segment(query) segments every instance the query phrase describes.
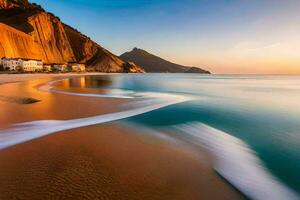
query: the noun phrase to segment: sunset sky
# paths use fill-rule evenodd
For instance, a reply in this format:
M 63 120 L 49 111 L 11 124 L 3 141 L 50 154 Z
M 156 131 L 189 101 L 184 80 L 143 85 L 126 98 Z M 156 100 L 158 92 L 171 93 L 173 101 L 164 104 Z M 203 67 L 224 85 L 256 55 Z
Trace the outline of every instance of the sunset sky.
M 41 5 L 47 10 L 60 17 L 62 21 L 76 28 L 112 52 L 118 55 L 135 47 L 144 49 L 168 60 L 181 64 L 197 66 L 210 70 L 214 73 L 279 74 L 300 74 L 300 0 L 294 0 L 126 0 L 31 0 Z

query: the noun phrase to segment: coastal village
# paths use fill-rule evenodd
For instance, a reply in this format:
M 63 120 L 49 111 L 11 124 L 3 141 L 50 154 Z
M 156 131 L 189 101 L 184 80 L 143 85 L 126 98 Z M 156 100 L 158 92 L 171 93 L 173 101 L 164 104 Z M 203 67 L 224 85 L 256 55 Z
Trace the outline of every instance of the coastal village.
M 18 73 L 23 73 L 44 72 L 59 72 L 63 73 L 70 72 L 85 72 L 86 70 L 85 64 L 81 63 L 72 62 L 66 63 L 48 64 L 43 62 L 42 60 L 35 59 L 15 58 L 10 58 L 2 57 L 0 61 L 0 70 L 2 71 Z

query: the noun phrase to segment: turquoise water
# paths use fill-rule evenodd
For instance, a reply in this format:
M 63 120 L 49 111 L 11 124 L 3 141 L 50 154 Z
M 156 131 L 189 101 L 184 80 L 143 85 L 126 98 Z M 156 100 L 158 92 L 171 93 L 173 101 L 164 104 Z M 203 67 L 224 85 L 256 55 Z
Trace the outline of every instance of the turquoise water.
M 283 185 L 287 186 L 296 193 L 300 194 L 300 77 L 292 76 L 235 76 L 168 74 L 142 74 L 138 75 L 124 74 L 124 75 L 90 76 L 84 78 L 85 82 L 84 87 L 91 88 L 120 89 L 128 91 L 141 92 L 152 92 L 174 94 L 189 97 L 191 100 L 181 103 L 172 105 L 136 116 L 124 120 L 155 129 L 172 127 L 184 124 L 199 122 L 213 128 L 226 133 L 242 141 L 247 144 L 253 153 L 263 164 L 266 169 Z M 74 79 L 69 81 L 72 88 L 81 86 L 78 80 Z M 244 160 L 237 157 L 235 162 L 241 162 Z

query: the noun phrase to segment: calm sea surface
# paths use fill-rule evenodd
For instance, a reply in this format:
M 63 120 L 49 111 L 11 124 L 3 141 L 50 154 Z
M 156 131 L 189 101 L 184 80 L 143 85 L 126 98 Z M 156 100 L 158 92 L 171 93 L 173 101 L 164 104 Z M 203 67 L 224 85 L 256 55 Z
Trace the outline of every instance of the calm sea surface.
M 200 131 L 203 126 L 211 130 L 215 130 L 214 135 L 225 133 L 231 136 L 228 140 L 226 138 L 220 141 L 230 141 L 224 146 L 235 148 L 236 139 L 246 145 L 247 151 L 257 159 L 263 169 L 272 176 L 265 179 L 273 179 L 299 196 L 300 189 L 300 77 L 294 76 L 232 76 L 180 74 L 142 74 L 136 75 L 124 74 L 118 75 L 88 76 L 69 80 L 69 87 L 73 88 L 80 87 L 98 89 L 130 91 L 137 94 L 144 93 L 173 94 L 188 97 L 187 101 L 162 108 L 126 119 L 127 121 L 158 130 L 162 128 L 173 128 L 189 135 L 189 130 L 193 131 L 199 127 Z M 249 173 L 253 168 L 246 165 L 253 165 L 249 162 L 248 156 L 239 152 L 244 151 L 241 147 L 228 151 L 230 155 L 224 156 L 236 156 L 232 159 L 239 165 L 234 167 L 249 169 Z M 220 173 L 224 172 L 225 178 L 233 179 L 224 169 L 224 165 L 215 169 L 220 169 Z M 244 184 L 235 179 L 232 184 Z M 217 141 L 209 145 L 220 145 Z M 245 176 L 245 174 L 236 174 L 236 176 Z M 193 137 L 197 136 L 197 133 L 193 133 Z M 240 190 L 246 189 L 244 185 Z M 226 165 L 226 171 L 230 166 Z M 254 192 L 249 190 L 245 193 Z

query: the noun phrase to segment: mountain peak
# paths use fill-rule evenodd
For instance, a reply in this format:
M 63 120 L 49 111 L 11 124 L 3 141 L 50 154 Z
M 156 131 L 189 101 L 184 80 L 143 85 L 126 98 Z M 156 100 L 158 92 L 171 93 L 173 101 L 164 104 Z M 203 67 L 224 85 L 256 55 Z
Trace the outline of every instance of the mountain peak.
M 158 73 L 162 72 L 177 73 L 205 73 L 207 74 L 211 72 L 209 72 L 200 68 L 194 67 L 185 66 L 173 63 L 157 56 L 142 49 L 135 47 L 132 50 L 132 51 L 124 53 L 120 57 L 125 60 L 136 63 L 138 65 L 144 68 L 146 72 L 154 72 Z
M 147 52 L 148 54 L 148 52 L 140 48 L 136 47 L 134 47 L 131 52 Z
M 130 51 L 125 53 L 129 54 L 133 54 L 137 56 L 146 56 L 144 57 L 154 56 L 154 55 L 150 53 L 143 49 L 136 47 L 135 47 Z

